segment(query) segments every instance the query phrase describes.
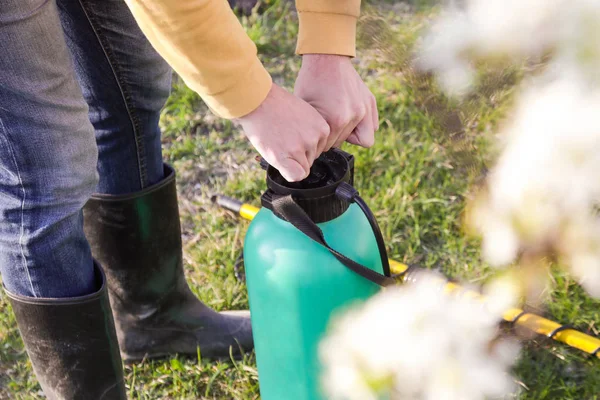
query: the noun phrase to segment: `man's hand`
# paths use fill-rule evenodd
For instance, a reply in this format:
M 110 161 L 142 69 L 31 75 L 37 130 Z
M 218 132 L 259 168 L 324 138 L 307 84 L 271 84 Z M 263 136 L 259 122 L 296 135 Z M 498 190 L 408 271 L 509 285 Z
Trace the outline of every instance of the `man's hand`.
M 379 128 L 379 121 L 377 107 L 375 98 L 364 83 L 354 68 L 349 57 L 333 55 L 303 54 L 302 66 L 295 84 L 294 93 L 314 107 L 325 119 L 329 125 L 331 132 L 325 146 L 319 151 L 326 151 L 333 147 L 339 147 L 344 141 L 364 147 L 371 147 L 374 143 L 374 132 Z
M 330 130 L 326 121 L 311 105 L 277 85 L 273 85 L 267 97 L 256 110 L 245 116 L 238 119 L 246 135 L 252 144 L 265 160 L 279 171 L 285 179 L 291 182 L 299 181 L 307 177 L 313 162 L 320 154 L 327 142 Z

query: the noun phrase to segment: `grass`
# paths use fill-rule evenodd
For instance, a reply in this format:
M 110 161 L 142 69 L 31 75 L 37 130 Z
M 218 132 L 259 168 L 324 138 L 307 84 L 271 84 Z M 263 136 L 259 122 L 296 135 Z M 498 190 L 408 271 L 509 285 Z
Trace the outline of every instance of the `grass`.
M 410 4 L 382 0 L 367 6 L 362 22 L 356 66 L 377 97 L 382 121 L 376 144 L 372 149 L 345 148 L 357 155 L 356 185 L 375 212 L 385 236 L 391 257 L 404 262 L 418 263 L 469 283 L 480 284 L 494 273 L 481 261 L 478 241 L 465 237 L 461 223 L 461 216 L 473 182 L 493 156 L 493 147 L 489 145 L 492 130 L 507 113 L 515 86 L 521 76 L 520 69 L 506 70 L 499 75 L 490 70 L 483 73 L 480 92 L 456 108 L 438 95 L 427 82 L 416 80 L 406 68 L 406 56 L 430 10 L 428 1 L 415 1 Z M 177 169 L 182 217 L 186 269 L 192 290 L 204 301 L 218 310 L 247 308 L 246 286 L 234 277 L 234 263 L 241 251 L 247 222 L 214 207 L 209 200 L 212 193 L 223 193 L 256 204 L 264 186 L 264 175 L 254 160 L 255 153 L 236 127 L 211 115 L 196 95 L 176 80 L 172 96 L 164 110 L 162 121 L 165 159 Z M 127 387 L 131 399 L 258 399 L 259 395 L 254 357 L 250 355 L 242 361 L 211 363 L 199 357 L 149 361 L 125 368 Z M 597 362 L 578 351 L 540 337 L 529 339 L 515 370 L 520 390 L 512 397 L 522 399 L 600 399 L 600 369 Z M 295 16 L 287 2 L 267 2 L 264 14 L 241 18 L 242 22 L 258 45 L 262 59 L 277 83 L 291 89 L 301 60 L 292 56 L 297 29 Z M 13 315 L 5 298 L 0 294 L 0 398 L 37 399 L 42 397 L 18 335 Z M 557 270 L 552 274 L 553 288 L 548 294 L 547 317 L 563 323 L 571 323 L 581 330 L 597 335 L 600 318 L 600 303 L 588 297 L 566 273 Z

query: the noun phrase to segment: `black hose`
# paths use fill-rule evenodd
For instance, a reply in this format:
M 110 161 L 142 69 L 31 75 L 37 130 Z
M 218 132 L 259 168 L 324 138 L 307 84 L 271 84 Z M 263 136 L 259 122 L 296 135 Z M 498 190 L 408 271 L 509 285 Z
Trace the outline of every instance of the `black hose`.
M 356 203 L 365 215 L 375 236 L 382 263 L 384 275 L 390 277 L 391 275 L 389 261 L 383 237 L 379 226 L 373 213 L 354 187 L 344 182 L 340 184 L 336 190 L 336 195 L 341 198 L 352 203 Z
M 357 205 L 359 206 L 366 216 L 375 235 L 382 262 L 383 270 L 385 276 L 391 276 L 389 260 L 383 237 L 379 226 L 373 214 L 367 205 L 361 197 L 357 195 L 354 200 Z

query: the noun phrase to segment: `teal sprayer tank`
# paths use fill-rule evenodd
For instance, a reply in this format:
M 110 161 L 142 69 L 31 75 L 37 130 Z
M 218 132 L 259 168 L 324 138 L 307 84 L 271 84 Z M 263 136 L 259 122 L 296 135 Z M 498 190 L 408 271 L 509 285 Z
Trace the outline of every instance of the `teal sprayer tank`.
M 382 286 L 393 283 L 381 234 L 373 216 L 353 187 L 354 161 L 352 156 L 337 149 L 325 153 L 314 162 L 309 178 L 299 183 L 288 183 L 273 167 L 266 165 L 268 189 L 262 197 L 262 208 L 251 223 L 244 243 L 244 256 L 261 396 L 263 400 L 324 400 L 320 388 L 321 369 L 318 356 L 318 347 L 332 317 L 347 306 L 366 299 L 378 292 Z

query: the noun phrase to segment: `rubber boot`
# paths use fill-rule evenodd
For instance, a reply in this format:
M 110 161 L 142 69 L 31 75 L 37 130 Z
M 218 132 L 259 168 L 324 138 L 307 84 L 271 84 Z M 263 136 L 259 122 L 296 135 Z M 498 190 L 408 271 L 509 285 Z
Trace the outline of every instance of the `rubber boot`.
M 115 400 L 126 399 L 121 360 L 104 277 L 100 268 L 96 267 L 96 273 L 99 289 L 96 293 L 81 297 L 57 299 L 24 297 L 5 291 L 14 311 L 20 332 L 37 378 L 47 398 L 51 400 Z
M 197 354 L 199 348 L 203 358 L 225 358 L 230 356 L 230 351 L 235 355 L 253 349 L 251 324 L 248 312 L 216 312 L 198 300 L 189 288 L 184 277 L 181 234 L 174 170 L 165 164 L 165 178 L 159 183 L 140 192 L 129 195 L 94 195 L 84 208 L 84 223 L 86 235 L 91 246 L 93 255 L 102 264 L 107 276 L 109 291 L 122 357 L 127 362 L 176 354 Z

